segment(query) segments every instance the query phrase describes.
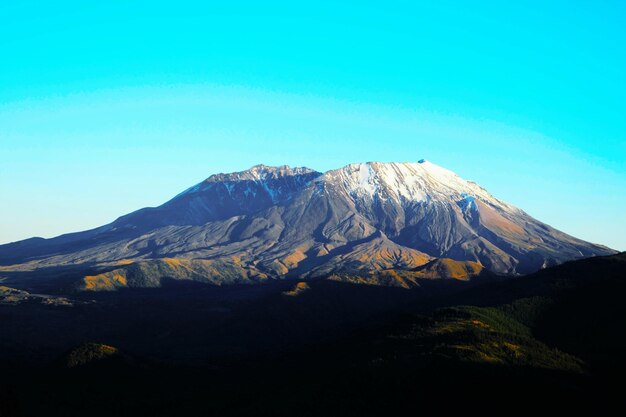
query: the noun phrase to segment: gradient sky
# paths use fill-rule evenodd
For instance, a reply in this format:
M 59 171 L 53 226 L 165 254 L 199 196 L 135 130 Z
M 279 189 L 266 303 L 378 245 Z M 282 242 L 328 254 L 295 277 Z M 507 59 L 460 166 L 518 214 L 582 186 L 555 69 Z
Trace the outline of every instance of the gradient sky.
M 5 0 L 0 3 L 0 243 L 36 236 L 48 237 L 101 225 L 137 208 L 158 205 L 213 173 L 243 170 L 257 163 L 308 166 L 321 171 L 363 161 L 415 161 L 424 158 L 480 183 L 497 197 L 521 207 L 536 218 L 581 238 L 626 251 L 626 7 L 623 1 L 596 1 L 452 2 L 340 2 L 228 2 L 218 7 L 210 2 L 106 1 L 87 7 L 86 2 Z

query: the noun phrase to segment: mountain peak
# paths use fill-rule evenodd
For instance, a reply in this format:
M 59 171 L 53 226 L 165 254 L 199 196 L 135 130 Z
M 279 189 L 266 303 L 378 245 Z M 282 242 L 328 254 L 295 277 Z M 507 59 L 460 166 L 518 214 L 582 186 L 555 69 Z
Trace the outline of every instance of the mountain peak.
M 502 206 L 507 206 L 498 201 L 481 187 L 474 183 L 463 179 L 453 172 L 426 160 L 422 159 L 418 162 L 370 162 L 351 164 L 336 170 L 329 171 L 322 177 L 328 182 L 337 184 L 353 197 L 363 197 L 367 196 L 371 198 L 400 200 L 408 202 L 437 201 L 453 199 L 455 202 L 469 196 L 489 201 Z
M 292 179 L 300 185 L 306 184 L 322 174 L 312 169 L 305 167 L 292 167 L 285 165 L 275 167 L 262 164 L 257 164 L 246 170 L 237 172 L 213 174 L 203 181 L 185 190 L 176 196 L 175 198 L 194 193 L 203 192 L 217 184 L 225 184 L 230 191 L 232 183 L 251 182 L 261 183 L 264 187 L 269 182 L 275 182 L 284 179 Z
M 257 164 L 246 170 L 237 172 L 215 174 L 206 179 L 205 182 L 214 182 L 235 181 L 250 180 L 255 181 L 302 175 L 318 173 L 314 170 L 306 167 L 291 167 L 287 165 L 277 166 L 270 166 L 262 164 Z

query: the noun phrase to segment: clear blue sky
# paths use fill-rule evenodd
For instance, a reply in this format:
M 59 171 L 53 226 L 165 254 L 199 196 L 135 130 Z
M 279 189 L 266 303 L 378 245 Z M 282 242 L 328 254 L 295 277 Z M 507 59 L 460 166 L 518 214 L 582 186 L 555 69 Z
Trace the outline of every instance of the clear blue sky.
M 578 237 L 626 251 L 626 7 L 623 1 L 425 2 L 292 2 L 228 2 L 215 6 L 212 2 L 106 1 L 87 6 L 87 2 L 7 0 L 0 2 L 0 243 L 35 236 L 51 236 L 98 226 L 141 207 L 157 205 L 213 173 L 241 170 L 257 163 L 303 165 L 323 171 L 357 161 L 417 161 L 423 157 L 480 183 L 498 197 L 521 207 L 537 218 Z

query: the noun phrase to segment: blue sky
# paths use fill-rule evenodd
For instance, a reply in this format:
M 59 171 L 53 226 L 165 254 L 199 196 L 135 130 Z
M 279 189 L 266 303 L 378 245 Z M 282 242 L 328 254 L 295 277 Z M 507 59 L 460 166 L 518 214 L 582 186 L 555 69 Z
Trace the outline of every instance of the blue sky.
M 213 2 L 106 1 L 96 5 L 63 1 L 36 2 L 4 0 L 0 10 L 0 243 L 35 236 L 47 237 L 101 225 L 140 207 L 157 205 L 213 173 L 241 170 L 258 163 L 304 165 L 323 171 L 359 161 L 417 161 L 423 157 L 480 183 L 496 196 L 517 205 L 539 219 L 575 236 L 626 251 L 626 5 L 620 1 L 482 2 L 322 2 L 230 2 L 226 5 L 204 4 Z

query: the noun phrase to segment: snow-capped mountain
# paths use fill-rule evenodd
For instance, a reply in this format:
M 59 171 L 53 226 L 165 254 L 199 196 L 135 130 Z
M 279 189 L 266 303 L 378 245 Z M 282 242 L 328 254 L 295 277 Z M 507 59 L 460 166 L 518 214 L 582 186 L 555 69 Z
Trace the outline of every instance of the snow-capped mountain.
M 0 246 L 0 262 L 5 270 L 37 271 L 43 268 L 88 267 L 102 273 L 83 277 L 80 286 L 87 289 L 110 289 L 123 286 L 158 286 L 161 278 L 192 279 L 216 283 L 249 282 L 292 277 L 346 279 L 357 282 L 411 286 L 421 278 L 446 277 L 467 278 L 485 271 L 502 274 L 527 273 L 572 259 L 614 253 L 611 249 L 576 239 L 536 220 L 521 210 L 497 199 L 480 186 L 423 159 L 416 163 L 371 163 L 352 164 L 323 174 L 307 168 L 255 166 L 244 172 L 214 175 L 183 192 L 159 207 L 141 209 L 100 228 L 50 239 L 33 239 Z

